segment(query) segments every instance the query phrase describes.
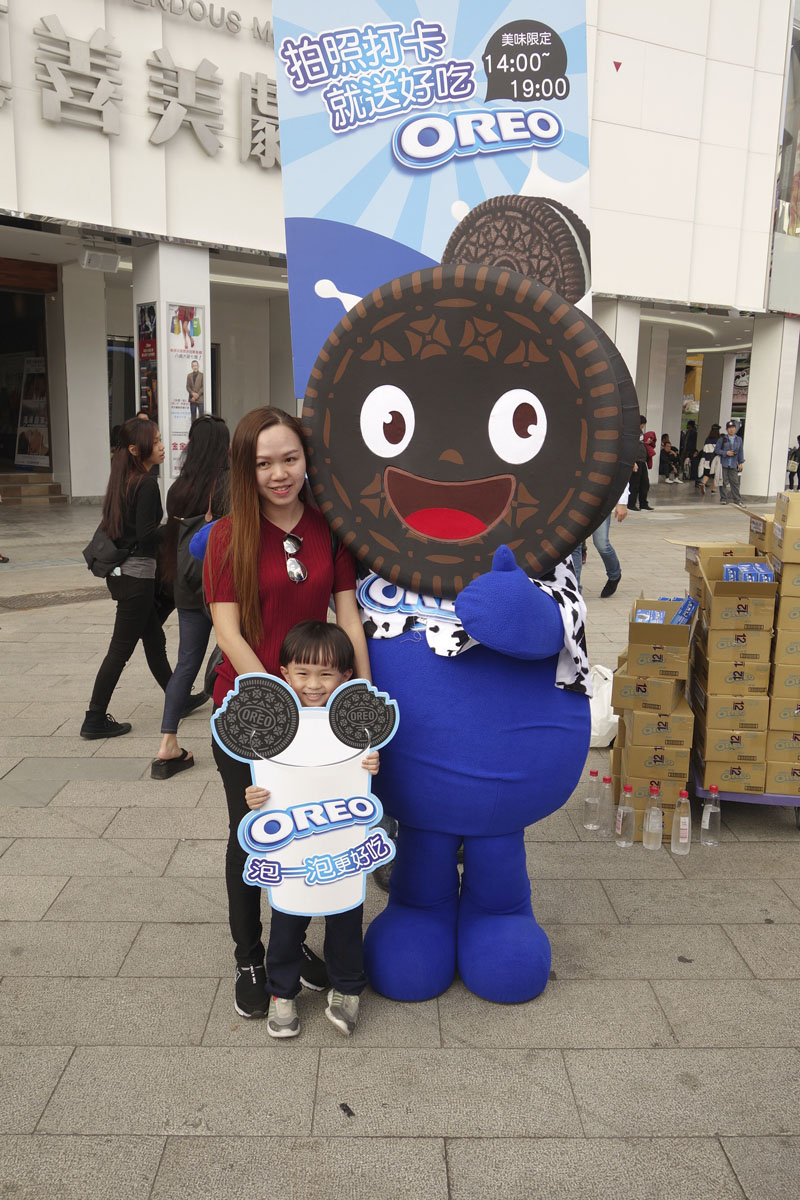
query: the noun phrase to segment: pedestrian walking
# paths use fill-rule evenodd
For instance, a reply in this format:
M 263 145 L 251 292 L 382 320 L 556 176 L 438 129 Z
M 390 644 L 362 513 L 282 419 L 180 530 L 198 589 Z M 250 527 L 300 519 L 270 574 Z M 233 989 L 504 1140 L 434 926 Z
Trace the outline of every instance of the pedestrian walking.
M 592 540 L 603 562 L 608 577 L 600 594 L 600 598 L 608 598 L 616 592 L 622 575 L 619 559 L 610 541 L 610 526 L 612 513 L 609 513 L 605 520 L 592 535 Z M 619 524 L 626 518 L 628 510 L 629 490 L 627 486 L 612 512 Z M 573 550 L 572 559 L 579 587 L 581 578 L 582 567 L 585 560 L 585 544 Z
M 800 490 L 800 474 L 797 469 L 800 465 L 800 435 L 798 435 L 796 441 L 796 445 L 789 449 L 787 465 L 788 490 Z
M 739 479 L 744 462 L 742 438 L 738 436 L 736 422 L 732 419 L 726 423 L 726 433 L 718 439 L 715 450 L 721 461 L 722 469 L 722 482 L 720 488 L 720 504 L 727 504 L 729 491 L 735 505 L 741 506 L 741 498 L 739 484 Z

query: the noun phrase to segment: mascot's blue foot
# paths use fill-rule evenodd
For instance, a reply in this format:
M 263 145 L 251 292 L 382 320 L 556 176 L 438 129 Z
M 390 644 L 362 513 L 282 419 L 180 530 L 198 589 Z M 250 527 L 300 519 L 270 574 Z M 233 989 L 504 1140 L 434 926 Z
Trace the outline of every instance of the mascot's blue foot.
M 366 973 L 373 989 L 386 997 L 400 1001 L 421 1001 L 433 998 L 445 991 L 453 981 L 456 963 L 456 948 L 457 896 L 450 901 L 432 908 L 418 908 L 390 900 L 385 910 L 371 922 L 364 939 L 364 956 Z
M 534 998 L 544 990 L 548 982 L 551 962 L 551 947 L 546 934 L 537 923 L 531 911 L 507 914 L 493 914 L 473 906 L 467 897 L 462 896 L 458 921 L 458 969 L 465 986 L 473 993 L 485 999 L 500 1003 L 520 1003 Z

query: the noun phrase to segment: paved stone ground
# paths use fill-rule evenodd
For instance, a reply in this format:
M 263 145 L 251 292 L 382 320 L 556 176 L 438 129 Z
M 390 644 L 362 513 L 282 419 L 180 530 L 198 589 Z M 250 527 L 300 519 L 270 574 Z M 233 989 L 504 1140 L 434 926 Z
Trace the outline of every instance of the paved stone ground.
M 800 840 L 791 808 L 725 807 L 722 843 L 713 851 L 695 844 L 687 859 L 594 843 L 581 826 L 582 785 L 567 806 L 527 834 L 535 911 L 553 941 L 553 979 L 544 995 L 530 1004 L 506 1008 L 479 1001 L 457 983 L 437 1001 L 396 1005 L 367 992 L 357 1033 L 347 1043 L 325 1021 L 319 996 L 301 996 L 302 1036 L 291 1044 L 269 1042 L 263 1023 L 247 1024 L 232 1012 L 232 966 L 223 887 L 224 803 L 208 746 L 208 710 L 184 723 L 181 741 L 195 751 L 199 765 L 174 781 L 155 783 L 147 777 L 160 730 L 158 697 L 139 650 L 116 691 L 111 711 L 135 725 L 131 736 L 106 742 L 83 742 L 77 733 L 94 674 L 107 646 L 114 609 L 107 597 L 13 611 L 3 607 L 4 596 L 80 591 L 93 583 L 79 556 L 98 519 L 97 509 L 76 507 L 32 514 L 0 509 L 0 547 L 13 561 L 0 569 L 0 953 L 0 1195 L 69 1200 L 212 1198 L 477 1200 L 611 1196 L 629 1200 L 795 1200 L 800 1190 Z M 745 519 L 681 488 L 666 489 L 654 514 L 633 514 L 612 533 L 625 573 L 613 600 L 597 599 L 605 576 L 593 550 L 584 574 L 592 659 L 612 666 L 626 639 L 626 612 L 640 588 L 654 595 L 684 590 L 683 550 L 666 539 L 739 537 Z M 369 883 L 367 917 L 376 914 L 384 897 Z

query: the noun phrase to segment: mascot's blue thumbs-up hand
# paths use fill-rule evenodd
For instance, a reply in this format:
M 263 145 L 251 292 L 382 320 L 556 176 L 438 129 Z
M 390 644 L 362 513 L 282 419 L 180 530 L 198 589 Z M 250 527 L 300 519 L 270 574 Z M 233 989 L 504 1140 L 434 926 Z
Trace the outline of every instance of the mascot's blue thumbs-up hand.
M 564 643 L 564 629 L 558 606 L 550 595 L 535 585 L 517 564 L 510 549 L 503 544 L 494 554 L 491 572 L 480 576 L 468 585 L 455 600 L 456 614 L 469 636 L 488 648 L 507 656 L 529 660 L 548 658 L 558 654 Z

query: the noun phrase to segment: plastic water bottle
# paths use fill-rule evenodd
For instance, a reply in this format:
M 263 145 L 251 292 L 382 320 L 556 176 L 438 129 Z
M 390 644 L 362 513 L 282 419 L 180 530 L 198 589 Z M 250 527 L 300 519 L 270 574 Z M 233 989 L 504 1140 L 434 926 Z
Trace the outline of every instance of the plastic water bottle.
M 685 855 L 690 852 L 692 828 L 691 810 L 687 791 L 681 789 L 673 818 L 671 837 L 671 852 L 676 855 Z
M 615 808 L 613 795 L 612 778 L 607 776 L 603 778 L 600 790 L 599 817 L 599 833 L 606 838 L 614 837 L 615 821 Z
M 661 803 L 659 785 L 653 784 L 650 789 L 649 805 L 645 811 L 643 826 L 643 844 L 646 849 L 657 850 L 661 848 L 663 832 L 663 814 Z
M 702 845 L 711 846 L 717 846 L 720 840 L 721 810 L 717 785 L 711 785 L 708 796 L 703 808 L 700 839 Z
M 598 770 L 590 770 L 588 788 L 585 796 L 583 825 L 585 829 L 595 831 L 600 828 L 600 795 L 599 774 Z
M 633 787 L 627 784 L 623 788 L 623 793 L 619 804 L 616 809 L 615 838 L 616 845 L 623 848 L 630 847 L 634 844 L 635 810 L 633 803 Z

